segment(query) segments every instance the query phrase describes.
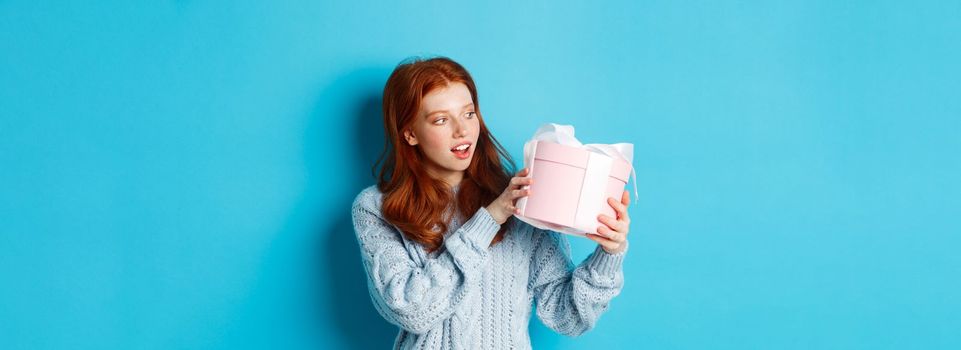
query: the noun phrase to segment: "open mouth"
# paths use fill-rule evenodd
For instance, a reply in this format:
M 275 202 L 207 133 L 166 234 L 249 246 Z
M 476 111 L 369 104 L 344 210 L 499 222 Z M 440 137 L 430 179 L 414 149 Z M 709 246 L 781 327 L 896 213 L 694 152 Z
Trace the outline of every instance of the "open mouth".
M 458 159 L 467 159 L 470 155 L 472 145 L 468 143 L 464 143 L 457 146 L 451 149 L 451 150 Z

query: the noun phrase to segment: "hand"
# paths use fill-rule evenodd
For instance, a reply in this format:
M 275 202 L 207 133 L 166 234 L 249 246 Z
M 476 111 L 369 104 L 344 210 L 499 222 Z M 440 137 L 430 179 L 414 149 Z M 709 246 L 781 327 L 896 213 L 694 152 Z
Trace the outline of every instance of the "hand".
M 615 254 L 623 252 L 627 245 L 626 237 L 629 231 L 630 219 L 627 211 L 627 207 L 630 203 L 629 191 L 624 191 L 620 203 L 613 197 L 608 197 L 608 204 L 615 210 L 617 217 L 616 219 L 603 214 L 598 215 L 598 220 L 605 225 L 598 226 L 597 234 L 586 234 L 588 238 L 598 243 L 607 252 L 611 254 Z
M 530 195 L 530 189 L 521 189 L 522 187 L 533 183 L 533 179 L 525 176 L 529 173 L 528 168 L 524 168 L 515 175 L 510 181 L 506 189 L 491 203 L 485 208 L 498 224 L 502 224 L 512 215 L 520 212 L 515 206 L 516 199 Z

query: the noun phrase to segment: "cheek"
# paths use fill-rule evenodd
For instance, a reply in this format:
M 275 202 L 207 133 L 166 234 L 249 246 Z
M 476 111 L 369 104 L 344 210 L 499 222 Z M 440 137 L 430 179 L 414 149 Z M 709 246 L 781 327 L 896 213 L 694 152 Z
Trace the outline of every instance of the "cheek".
M 440 134 L 436 132 L 426 131 L 422 137 L 422 144 L 425 148 L 425 151 L 434 152 L 449 151 L 447 139 Z
M 470 126 L 471 124 L 471 135 L 472 135 L 476 138 L 478 135 L 480 131 L 480 123 L 479 119 L 475 117 L 471 121 Z

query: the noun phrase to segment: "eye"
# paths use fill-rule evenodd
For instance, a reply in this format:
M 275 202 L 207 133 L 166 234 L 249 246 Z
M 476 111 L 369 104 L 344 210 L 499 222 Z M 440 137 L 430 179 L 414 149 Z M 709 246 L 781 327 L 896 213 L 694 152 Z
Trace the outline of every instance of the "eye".
M 446 120 L 446 118 L 442 118 L 444 117 L 436 119 L 433 123 L 435 125 L 439 125 L 443 124 Z
M 473 118 L 476 114 L 476 112 L 472 111 L 467 113 L 467 117 L 468 119 Z

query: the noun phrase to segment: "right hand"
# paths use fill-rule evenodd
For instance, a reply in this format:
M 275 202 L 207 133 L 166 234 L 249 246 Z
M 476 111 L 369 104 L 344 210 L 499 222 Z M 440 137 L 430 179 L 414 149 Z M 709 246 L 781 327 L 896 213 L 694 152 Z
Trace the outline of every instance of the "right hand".
M 498 224 L 503 224 L 510 216 L 520 212 L 515 206 L 516 199 L 532 194 L 530 189 L 522 189 L 523 186 L 530 186 L 533 182 L 533 178 L 526 177 L 529 171 L 526 167 L 516 174 L 510 181 L 506 189 L 491 203 L 485 208 Z

